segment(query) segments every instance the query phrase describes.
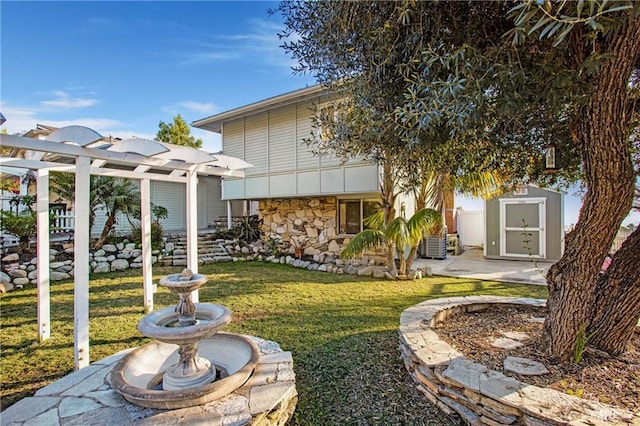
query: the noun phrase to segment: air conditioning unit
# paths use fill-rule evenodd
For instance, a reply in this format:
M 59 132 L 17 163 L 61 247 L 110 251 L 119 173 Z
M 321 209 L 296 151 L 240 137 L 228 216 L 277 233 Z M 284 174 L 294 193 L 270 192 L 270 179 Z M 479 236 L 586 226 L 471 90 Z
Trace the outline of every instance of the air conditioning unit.
M 418 253 L 422 258 L 441 259 L 445 259 L 447 251 L 447 240 L 446 236 L 439 237 L 435 236 L 430 236 L 423 239 L 418 248 Z

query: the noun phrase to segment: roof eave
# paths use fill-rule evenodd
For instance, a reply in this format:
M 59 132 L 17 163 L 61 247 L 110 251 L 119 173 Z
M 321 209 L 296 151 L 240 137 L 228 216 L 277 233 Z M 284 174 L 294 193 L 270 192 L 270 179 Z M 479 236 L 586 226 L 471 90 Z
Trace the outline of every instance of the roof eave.
M 192 122 L 191 126 L 221 134 L 222 128 L 222 123 L 271 109 L 277 106 L 281 106 L 307 99 L 317 97 L 321 94 L 324 89 L 323 85 L 315 85 L 269 98 L 250 104 Z

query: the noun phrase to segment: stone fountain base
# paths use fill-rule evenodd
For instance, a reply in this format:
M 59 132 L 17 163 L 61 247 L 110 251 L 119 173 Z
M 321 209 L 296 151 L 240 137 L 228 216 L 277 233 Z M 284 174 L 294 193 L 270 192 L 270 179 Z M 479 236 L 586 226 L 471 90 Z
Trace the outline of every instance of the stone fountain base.
M 130 403 L 112 388 L 108 380 L 114 368 L 131 350 L 127 350 L 96 362 L 57 381 L 39 390 L 33 397 L 25 398 L 2 412 L 2 425 L 43 424 L 51 425 L 122 424 L 155 425 L 159 424 L 266 425 L 284 425 L 291 417 L 297 404 L 297 394 L 291 353 L 282 351 L 277 343 L 247 336 L 259 348 L 260 356 L 253 372 L 246 383 L 222 399 L 187 408 L 168 410 L 141 407 Z
M 236 334 L 220 332 L 198 343 L 198 353 L 213 366 L 212 381 L 189 388 L 168 390 L 162 383 L 163 377 L 172 365 L 176 364 L 180 358 L 177 345 L 154 341 L 132 351 L 114 368 L 110 384 L 130 402 L 149 408 L 172 409 L 201 405 L 223 397 L 243 385 L 250 376 L 260 357 L 259 349 L 250 339 Z

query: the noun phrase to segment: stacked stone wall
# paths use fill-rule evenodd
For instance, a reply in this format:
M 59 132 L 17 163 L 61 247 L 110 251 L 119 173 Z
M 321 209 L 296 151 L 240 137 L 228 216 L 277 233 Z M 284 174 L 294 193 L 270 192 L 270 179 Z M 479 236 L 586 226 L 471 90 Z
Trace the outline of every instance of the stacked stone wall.
M 338 233 L 337 214 L 337 197 L 315 197 L 313 198 L 277 199 L 260 200 L 259 205 L 259 217 L 262 221 L 262 228 L 263 240 L 280 239 L 285 245 L 290 253 L 295 253 L 295 248 L 300 247 L 306 256 L 317 256 L 338 257 L 352 238 Z M 369 252 L 365 255 L 376 264 L 384 264 L 386 260 L 383 252 Z
M 460 312 L 476 312 L 485 310 L 496 304 L 544 306 L 546 301 L 539 299 L 502 297 L 498 296 L 470 296 L 428 300 L 403 311 L 400 318 L 400 350 L 406 368 L 419 389 L 430 402 L 446 413 L 457 412 L 469 425 L 525 425 L 529 426 L 558 425 L 640 425 L 640 414 L 631 412 L 594 401 L 565 394 L 556 390 L 529 385 L 464 357 L 465 356 L 440 338 L 432 328 L 438 322 L 446 321 L 448 316 Z

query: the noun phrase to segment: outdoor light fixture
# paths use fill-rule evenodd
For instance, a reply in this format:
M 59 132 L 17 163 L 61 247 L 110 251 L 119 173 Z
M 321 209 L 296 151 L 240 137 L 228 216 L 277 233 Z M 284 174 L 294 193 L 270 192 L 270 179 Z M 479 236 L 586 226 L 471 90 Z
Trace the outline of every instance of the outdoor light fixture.
M 556 146 L 553 144 L 549 144 L 545 146 L 545 166 L 544 173 L 554 173 L 557 171 L 556 160 Z

